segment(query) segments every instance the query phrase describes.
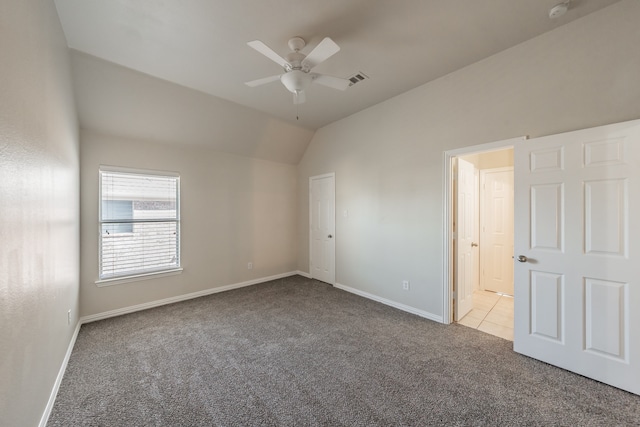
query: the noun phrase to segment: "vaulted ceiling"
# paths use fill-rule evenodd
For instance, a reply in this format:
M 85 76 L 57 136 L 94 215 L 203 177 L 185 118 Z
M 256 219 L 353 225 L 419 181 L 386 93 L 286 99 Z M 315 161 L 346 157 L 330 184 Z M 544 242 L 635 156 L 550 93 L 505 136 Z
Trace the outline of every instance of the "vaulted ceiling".
M 548 18 L 549 9 L 560 0 L 289 0 L 255 1 L 189 0 L 178 1 L 138 0 L 55 0 L 70 47 L 117 64 L 265 112 L 285 120 L 296 121 L 292 96 L 277 82 L 255 88 L 246 87 L 243 82 L 280 73 L 281 68 L 246 45 L 251 40 L 261 40 L 282 56 L 288 52 L 287 40 L 298 35 L 307 41 L 306 53 L 327 35 L 341 47 L 341 51 L 318 67 L 316 71 L 345 78 L 362 71 L 371 78 L 342 92 L 315 85 L 309 90 L 307 103 L 300 106 L 300 124 L 315 129 L 515 45 L 615 2 L 617 0 L 573 0 L 569 12 L 555 21 Z
M 55 0 L 69 47 L 76 51 L 76 76 L 99 64 L 108 68 L 114 64 L 171 82 L 216 98 L 205 103 L 231 102 L 261 112 L 281 125 L 287 123 L 302 133 L 316 129 L 466 66 L 614 3 L 619 0 L 571 0 L 569 10 L 564 16 L 551 20 L 548 11 L 561 0 L 242 0 L 233 1 L 213 0 Z M 261 40 L 281 56 L 290 52 L 286 42 L 293 36 L 301 36 L 308 44 L 302 51 L 307 54 L 326 36 L 331 37 L 342 49 L 313 71 L 345 78 L 360 72 L 370 77 L 343 92 L 313 84 L 307 92 L 307 101 L 296 110 L 291 94 L 277 81 L 252 89 L 243 82 L 281 73 L 282 68 L 248 46 L 248 41 Z M 101 81 L 85 74 L 81 98 L 104 96 L 109 89 L 94 94 L 92 85 L 109 84 L 108 79 Z

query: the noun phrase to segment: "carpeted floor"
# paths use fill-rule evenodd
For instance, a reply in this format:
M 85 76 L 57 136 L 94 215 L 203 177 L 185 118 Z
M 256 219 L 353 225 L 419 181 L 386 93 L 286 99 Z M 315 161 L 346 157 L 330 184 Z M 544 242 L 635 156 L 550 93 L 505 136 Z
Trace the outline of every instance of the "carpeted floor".
M 52 426 L 361 426 L 390 425 L 420 426 L 433 425 L 490 426 L 546 425 L 583 426 L 640 425 L 640 397 L 513 353 L 511 342 L 463 326 L 438 324 L 345 292 L 316 281 L 296 276 L 84 325 L 82 326 L 48 424 Z

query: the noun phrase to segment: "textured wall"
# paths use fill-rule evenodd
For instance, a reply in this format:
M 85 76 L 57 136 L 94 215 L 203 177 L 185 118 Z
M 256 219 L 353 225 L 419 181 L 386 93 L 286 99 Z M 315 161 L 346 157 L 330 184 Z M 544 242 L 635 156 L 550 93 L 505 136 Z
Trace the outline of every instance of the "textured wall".
M 77 119 L 72 96 L 68 51 L 53 2 L 32 0 L 0 2 L 0 305 L 0 424 L 4 426 L 33 426 L 39 424 L 75 328 L 78 314 L 79 228 Z M 72 312 L 70 325 L 67 320 L 67 310 Z
M 308 245 L 308 176 L 336 172 L 336 280 L 341 284 L 423 310 L 438 316 L 442 315 L 443 211 L 443 151 L 525 135 L 533 137 L 640 118 L 640 56 L 637 49 L 640 44 L 640 1 L 625 0 L 432 82 L 318 130 L 299 165 L 299 189 L 298 270 L 309 272 Z M 402 280 L 411 280 L 411 291 L 402 291 Z M 350 210 L 348 219 L 341 215 L 345 209 Z
M 82 130 L 81 135 L 81 284 L 80 298 L 83 317 L 108 311 L 288 272 L 296 270 L 297 187 L 295 166 L 238 156 L 192 145 L 183 146 L 133 140 Z M 101 164 L 114 166 L 179 172 L 181 179 L 181 259 L 184 270 L 183 274 L 103 287 L 96 287 L 98 271 L 98 171 Z M 247 262 L 253 262 L 253 270 L 247 270 Z

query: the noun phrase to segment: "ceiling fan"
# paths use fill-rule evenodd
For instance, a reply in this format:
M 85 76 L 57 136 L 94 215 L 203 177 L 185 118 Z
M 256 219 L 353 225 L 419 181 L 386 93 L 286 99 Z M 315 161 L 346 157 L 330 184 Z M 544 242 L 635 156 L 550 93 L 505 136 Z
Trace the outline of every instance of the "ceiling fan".
M 324 38 L 308 55 L 299 52 L 305 47 L 306 43 L 301 37 L 294 37 L 288 41 L 288 46 L 293 51 L 286 55 L 286 60 L 262 42 L 257 40 L 246 43 L 251 47 L 264 55 L 284 68 L 284 73 L 246 82 L 247 86 L 254 87 L 278 80 L 294 95 L 294 104 L 304 103 L 306 99 L 305 91 L 312 83 L 316 83 L 339 90 L 346 90 L 350 84 L 350 80 L 311 72 L 315 67 L 339 51 L 340 47 L 329 37 Z

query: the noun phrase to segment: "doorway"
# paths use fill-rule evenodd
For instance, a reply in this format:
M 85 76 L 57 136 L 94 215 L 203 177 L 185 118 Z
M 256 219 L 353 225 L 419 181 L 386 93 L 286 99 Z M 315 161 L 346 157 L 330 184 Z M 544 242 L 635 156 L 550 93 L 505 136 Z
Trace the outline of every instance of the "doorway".
M 446 206 L 448 227 L 445 243 L 448 247 L 449 261 L 447 268 L 449 288 L 446 302 L 449 322 L 456 322 L 508 340 L 514 340 L 513 258 L 513 145 L 525 138 L 517 138 L 509 140 L 476 146 L 445 153 L 446 166 L 450 169 L 446 172 L 445 190 L 449 195 Z M 472 180 L 461 175 L 476 177 Z
M 454 161 L 459 156 L 514 146 L 515 215 L 514 240 L 515 269 L 514 316 L 514 351 L 550 364 L 640 395 L 640 336 L 637 332 L 640 316 L 640 289 L 637 272 L 638 258 L 637 242 L 640 231 L 629 218 L 637 218 L 639 209 L 640 169 L 636 161 L 640 156 L 640 120 L 636 120 L 540 137 L 530 141 L 517 139 L 444 152 L 444 217 L 443 307 L 444 323 L 453 323 L 456 286 L 454 248 Z
M 469 264 L 473 269 L 470 273 L 467 266 L 457 265 L 457 271 L 465 273 L 456 275 L 456 297 L 460 296 L 462 288 L 466 286 L 473 290 L 470 297 L 464 298 L 471 309 L 458 313 L 456 317 L 457 323 L 512 341 L 514 332 L 513 269 L 512 255 L 513 251 L 513 147 L 499 150 L 476 153 L 457 157 L 459 184 L 456 188 L 458 196 L 463 193 L 473 194 L 473 201 L 467 205 L 473 209 L 465 209 L 457 203 L 458 221 L 454 225 L 454 231 L 457 231 L 456 259 L 460 259 L 461 252 L 471 257 Z M 474 177 L 472 191 L 463 187 L 464 168 L 472 168 Z M 474 224 L 472 234 L 476 237 L 469 243 L 462 232 L 465 227 L 463 221 L 467 224 Z M 458 310 L 462 311 L 466 308 L 458 303 Z M 470 279 L 472 283 L 461 284 Z M 452 200 L 461 200 L 460 196 Z

